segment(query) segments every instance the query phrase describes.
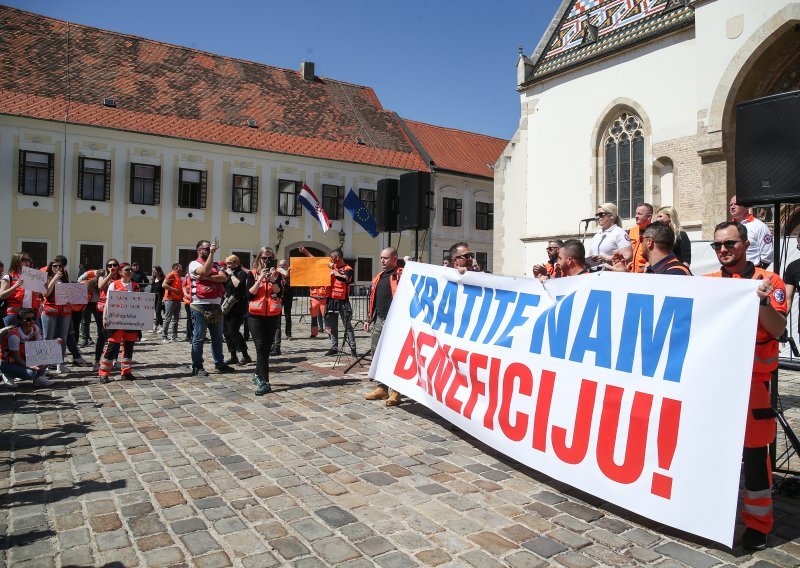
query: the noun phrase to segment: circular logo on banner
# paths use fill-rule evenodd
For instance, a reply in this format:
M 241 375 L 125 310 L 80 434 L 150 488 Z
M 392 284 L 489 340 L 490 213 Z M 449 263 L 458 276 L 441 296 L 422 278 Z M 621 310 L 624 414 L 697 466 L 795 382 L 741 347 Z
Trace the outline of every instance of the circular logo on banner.
M 772 294 L 777 303 L 784 303 L 785 299 L 785 294 L 783 290 L 781 289 L 775 289 Z
M 765 235 L 763 241 L 767 244 L 771 244 L 773 241 L 772 237 L 770 234 L 766 234 L 768 235 Z

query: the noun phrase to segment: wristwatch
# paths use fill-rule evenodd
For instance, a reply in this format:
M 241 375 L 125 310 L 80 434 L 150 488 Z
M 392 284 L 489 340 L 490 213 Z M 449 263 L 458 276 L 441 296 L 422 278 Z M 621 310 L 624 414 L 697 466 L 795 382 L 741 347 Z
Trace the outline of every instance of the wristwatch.
M 770 305 L 769 296 L 761 298 L 760 303 L 761 306 L 766 306 Z

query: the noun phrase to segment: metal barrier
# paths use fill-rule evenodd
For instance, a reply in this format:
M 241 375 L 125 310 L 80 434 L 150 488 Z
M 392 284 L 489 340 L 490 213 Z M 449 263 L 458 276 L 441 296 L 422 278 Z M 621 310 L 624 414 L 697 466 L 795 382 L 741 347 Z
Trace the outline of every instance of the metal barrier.
M 350 285 L 350 301 L 353 311 L 353 325 L 362 324 L 368 320 L 368 312 L 369 294 L 371 285 Z M 307 319 L 310 313 L 310 298 L 308 294 L 308 288 L 293 288 L 294 293 L 292 307 L 292 314 L 300 316 L 299 324 L 309 321 Z

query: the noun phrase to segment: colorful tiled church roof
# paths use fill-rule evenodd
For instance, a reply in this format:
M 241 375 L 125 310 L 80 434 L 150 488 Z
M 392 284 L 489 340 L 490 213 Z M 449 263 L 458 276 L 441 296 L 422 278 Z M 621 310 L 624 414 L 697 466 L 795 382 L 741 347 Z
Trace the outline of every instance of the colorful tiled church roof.
M 493 166 L 509 142 L 499 138 L 403 119 L 413 135 L 433 160 L 435 169 L 492 179 L 494 175 Z
M 694 24 L 694 10 L 682 0 L 565 0 L 542 41 L 532 57 L 534 64 L 533 75 L 527 78 L 526 84 L 672 31 Z M 596 40 L 591 42 L 591 35 L 596 30 Z M 591 25 L 597 29 L 589 29 Z
M 79 124 L 283 153 L 408 170 L 428 170 L 396 116 L 382 107 L 373 89 L 325 78 L 304 79 L 300 72 L 217 55 L 137 37 L 65 22 L 6 7 L 0 7 L 0 113 L 55 121 Z M 104 107 L 103 98 L 113 98 L 117 108 Z M 256 128 L 248 127 L 248 120 L 255 120 Z

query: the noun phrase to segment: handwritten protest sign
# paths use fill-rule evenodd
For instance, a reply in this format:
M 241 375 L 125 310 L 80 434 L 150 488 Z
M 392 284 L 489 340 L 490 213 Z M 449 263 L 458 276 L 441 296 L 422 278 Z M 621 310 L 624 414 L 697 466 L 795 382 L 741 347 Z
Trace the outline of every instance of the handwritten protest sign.
M 728 545 L 732 543 L 758 311 L 756 281 L 744 280 L 602 273 L 550 280 L 545 286 L 536 280 L 475 273 L 459 274 L 452 269 L 408 262 L 398 287 L 369 375 L 412 398 L 490 446 L 539 471 L 643 516 Z M 704 473 L 713 472 L 713 484 Z
M 55 288 L 55 294 L 56 304 L 59 305 L 74 304 L 83 305 L 87 303 L 87 289 L 86 285 L 78 283 L 71 283 L 57 282 Z
M 330 286 L 331 278 L 331 271 L 328 266 L 330 259 L 326 257 L 291 257 L 291 278 L 292 286 L 308 286 L 313 287 L 326 286 Z
M 25 352 L 26 366 L 31 367 L 39 365 L 47 365 L 63 363 L 63 356 L 61 344 L 56 340 L 43 340 L 39 341 L 29 341 L 25 343 Z
M 141 293 L 110 290 L 107 299 L 104 318 L 106 328 L 110 329 L 133 330 L 143 330 L 153 326 L 155 294 L 151 293 Z
M 45 272 L 28 267 L 22 267 L 21 277 L 23 281 L 22 288 L 27 291 L 40 293 L 44 294 L 46 292 L 47 278 L 47 273 Z

